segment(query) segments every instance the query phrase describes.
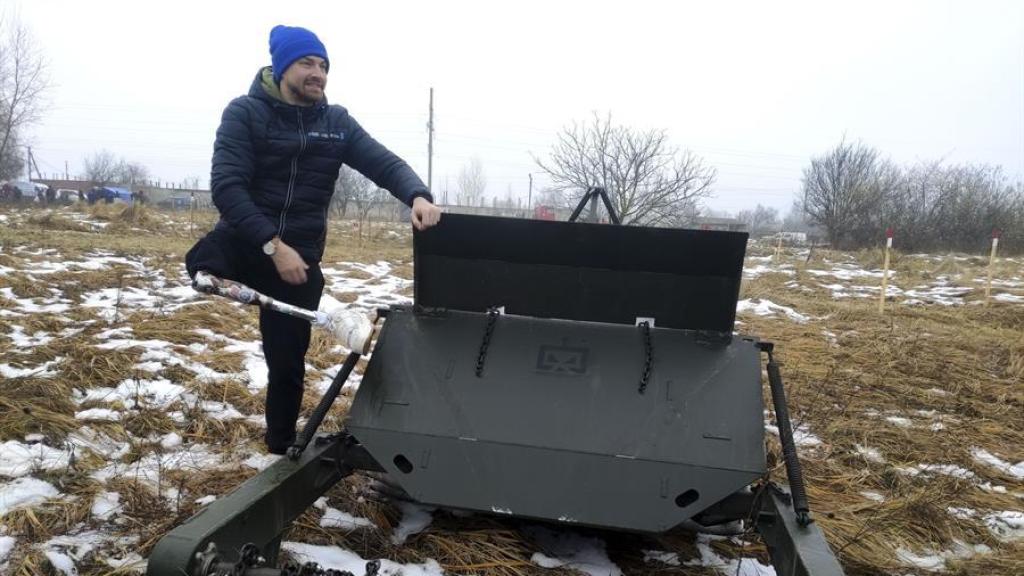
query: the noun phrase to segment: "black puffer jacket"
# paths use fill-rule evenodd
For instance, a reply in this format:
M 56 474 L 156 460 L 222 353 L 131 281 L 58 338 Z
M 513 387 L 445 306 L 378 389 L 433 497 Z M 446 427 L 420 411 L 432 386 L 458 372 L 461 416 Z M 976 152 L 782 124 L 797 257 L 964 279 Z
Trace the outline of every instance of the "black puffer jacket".
M 341 164 L 347 164 L 409 206 L 417 195 L 432 199 L 424 183 L 404 161 L 372 138 L 340 105 L 328 105 L 326 98 L 313 107 L 297 107 L 284 102 L 266 67 L 258 73 L 247 96 L 236 98 L 224 110 L 214 146 L 211 180 L 212 199 L 222 216 L 217 228 L 228 229 L 257 248 L 276 235 L 308 260 L 319 261 L 323 253 L 329 204 Z

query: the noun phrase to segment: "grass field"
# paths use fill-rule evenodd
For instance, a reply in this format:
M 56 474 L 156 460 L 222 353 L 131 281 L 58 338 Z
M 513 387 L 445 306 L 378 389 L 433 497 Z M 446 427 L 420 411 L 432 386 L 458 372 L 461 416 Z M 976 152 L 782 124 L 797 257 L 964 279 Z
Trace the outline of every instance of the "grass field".
M 214 221 L 215 215 L 132 210 L 116 205 L 83 210 L 0 209 L 0 574 L 96 574 L 139 571 L 150 548 L 166 531 L 270 463 L 261 444 L 265 375 L 254 310 L 193 294 L 181 263 L 184 252 Z M 992 271 L 992 297 L 986 301 L 987 256 L 894 253 L 885 312 L 878 312 L 883 252 L 848 253 L 750 244 L 736 330 L 775 342 L 793 413 L 813 512 L 849 574 L 1024 574 L 1024 258 L 1000 258 Z M 758 538 L 708 538 L 673 532 L 661 538 L 569 532 L 485 517 L 468 517 L 380 500 L 367 478 L 353 477 L 340 484 L 285 535 L 286 549 L 296 556 L 337 545 L 363 558 L 385 558 L 422 573 L 497 575 L 542 574 L 772 574 Z M 323 266 L 331 299 L 367 310 L 412 299 L 411 237 L 403 224 L 375 224 L 360 237 L 353 222 L 333 222 Z M 316 333 L 308 357 L 306 414 L 343 360 L 344 351 Z M 772 478 L 785 479 L 776 436 L 767 435 Z M 355 392 L 350 385 L 324 428 L 336 429 Z

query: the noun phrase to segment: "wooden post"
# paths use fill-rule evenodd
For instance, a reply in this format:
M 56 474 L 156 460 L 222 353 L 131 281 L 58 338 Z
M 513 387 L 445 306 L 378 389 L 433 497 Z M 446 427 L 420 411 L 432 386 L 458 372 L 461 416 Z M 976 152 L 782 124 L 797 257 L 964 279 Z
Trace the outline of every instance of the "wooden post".
M 883 270 L 883 275 L 881 287 L 881 291 L 879 301 L 879 313 L 883 313 L 884 311 L 886 297 L 890 259 L 890 252 L 893 241 L 893 229 L 889 227 L 886 231 L 886 243 Z
M 991 285 L 993 273 L 993 269 L 996 256 L 997 249 L 1000 233 L 999 229 L 994 229 L 992 235 L 992 239 L 990 257 L 988 268 L 985 292 L 985 304 L 988 305 L 990 300 Z

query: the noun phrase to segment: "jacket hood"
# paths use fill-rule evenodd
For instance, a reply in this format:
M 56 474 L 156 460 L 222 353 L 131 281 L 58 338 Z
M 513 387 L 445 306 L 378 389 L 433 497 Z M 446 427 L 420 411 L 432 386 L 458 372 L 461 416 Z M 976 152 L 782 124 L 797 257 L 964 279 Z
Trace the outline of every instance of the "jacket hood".
M 276 106 L 294 106 L 284 100 L 281 91 L 280 86 L 274 81 L 272 67 L 266 66 L 258 71 L 249 89 L 249 96 L 263 100 Z M 319 109 L 327 105 L 326 95 L 314 106 L 299 108 L 307 108 L 311 110 Z

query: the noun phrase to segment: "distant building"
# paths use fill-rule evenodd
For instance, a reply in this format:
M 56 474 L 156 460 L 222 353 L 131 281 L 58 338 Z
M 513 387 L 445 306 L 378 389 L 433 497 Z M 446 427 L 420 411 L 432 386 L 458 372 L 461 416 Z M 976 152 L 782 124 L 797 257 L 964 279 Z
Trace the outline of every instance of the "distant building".
M 736 232 L 748 232 L 747 224 L 735 218 L 711 217 L 697 217 L 691 228 L 706 230 L 731 231 Z
M 776 237 L 787 243 L 801 245 L 806 244 L 808 240 L 808 236 L 806 232 L 779 232 Z

